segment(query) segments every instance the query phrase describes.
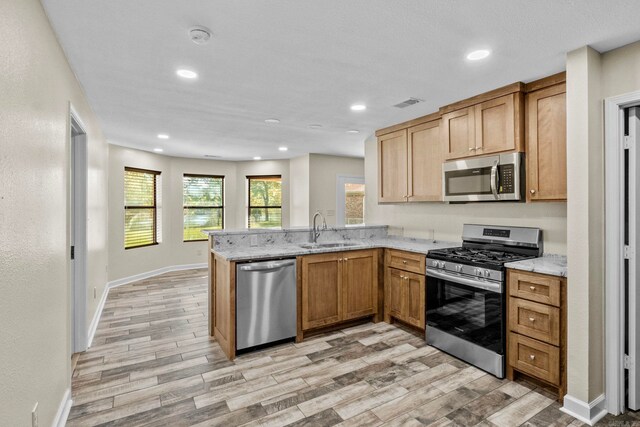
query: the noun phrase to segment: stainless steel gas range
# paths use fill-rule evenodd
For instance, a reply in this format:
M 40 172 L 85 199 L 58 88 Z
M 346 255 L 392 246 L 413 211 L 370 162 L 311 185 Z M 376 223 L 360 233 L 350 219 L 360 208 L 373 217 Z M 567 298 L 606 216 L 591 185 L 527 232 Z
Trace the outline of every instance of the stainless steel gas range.
M 427 256 L 426 281 L 426 339 L 429 344 L 478 367 L 500 378 L 504 378 L 506 339 L 505 322 L 506 284 L 505 263 L 540 256 L 542 252 L 542 230 L 535 228 L 492 226 L 465 224 L 463 228 L 463 247 L 429 251 Z

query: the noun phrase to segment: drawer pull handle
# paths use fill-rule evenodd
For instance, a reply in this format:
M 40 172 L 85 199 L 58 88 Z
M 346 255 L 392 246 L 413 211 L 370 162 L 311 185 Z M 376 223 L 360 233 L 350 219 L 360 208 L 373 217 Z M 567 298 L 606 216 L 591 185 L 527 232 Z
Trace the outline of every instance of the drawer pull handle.
M 402 264 L 407 264 L 407 261 L 405 260 L 401 261 L 404 263 Z
M 346 261 L 344 262 L 348 261 L 348 258 L 344 258 L 343 261 Z
M 534 356 L 533 354 L 529 356 L 530 360 L 533 360 L 531 361 L 535 360 L 535 354 Z
M 533 323 L 533 321 L 534 323 L 536 319 L 534 317 L 530 317 L 529 320 L 529 321 Z
M 534 286 L 530 286 L 530 290 L 533 291 L 535 291 L 536 287 Z

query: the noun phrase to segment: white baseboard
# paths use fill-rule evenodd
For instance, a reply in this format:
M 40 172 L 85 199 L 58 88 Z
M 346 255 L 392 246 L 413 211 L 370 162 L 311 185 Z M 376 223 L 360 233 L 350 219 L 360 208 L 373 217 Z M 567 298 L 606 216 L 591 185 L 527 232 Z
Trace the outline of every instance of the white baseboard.
M 91 347 L 94 336 L 102 313 L 107 297 L 109 291 L 109 287 L 107 283 L 104 289 L 89 327 L 87 339 L 87 348 Z
M 589 425 L 592 426 L 601 419 L 608 413 L 605 407 L 605 400 L 604 393 L 592 401 L 587 403 L 569 395 L 564 395 L 564 404 L 562 408 L 560 408 L 561 411 L 568 414 Z
M 51 427 L 65 427 L 68 416 L 72 405 L 71 394 L 71 390 L 67 389 L 64 394 L 61 402 Z
M 141 280 L 165 273 L 175 271 L 203 268 L 207 267 L 207 263 L 200 263 L 198 264 L 192 264 L 180 265 L 164 267 L 159 269 L 146 272 L 115 280 L 111 281 L 107 283 L 107 288 L 109 289 L 126 284 L 136 281 Z

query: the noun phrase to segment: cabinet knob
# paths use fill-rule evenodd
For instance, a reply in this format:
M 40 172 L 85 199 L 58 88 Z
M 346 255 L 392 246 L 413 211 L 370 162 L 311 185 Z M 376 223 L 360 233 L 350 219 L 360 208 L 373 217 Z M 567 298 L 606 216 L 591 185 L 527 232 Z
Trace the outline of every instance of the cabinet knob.
M 407 261 L 405 260 L 402 261 L 403 264 L 407 264 Z
M 535 189 L 531 189 L 530 192 L 531 194 L 535 194 L 536 192 L 536 190 Z
M 534 323 L 536 319 L 534 317 L 530 317 L 529 320 L 529 321 L 533 323 L 533 321 Z
M 476 148 L 469 148 L 469 150 L 470 152 L 476 150 Z
M 348 261 L 348 258 L 344 258 L 343 261 L 346 261 L 344 262 Z
M 531 361 L 535 360 L 535 355 L 532 354 L 529 356 L 530 360 L 533 360 Z
M 536 287 L 535 286 L 531 286 L 529 287 L 531 291 L 535 291 Z

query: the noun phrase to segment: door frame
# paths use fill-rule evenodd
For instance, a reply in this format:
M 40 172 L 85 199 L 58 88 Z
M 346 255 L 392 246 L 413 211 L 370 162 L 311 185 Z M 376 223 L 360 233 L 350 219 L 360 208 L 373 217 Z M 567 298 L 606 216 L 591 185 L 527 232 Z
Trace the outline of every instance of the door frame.
M 352 183 L 365 184 L 365 180 L 364 176 L 350 175 L 340 175 L 340 174 L 336 176 L 336 226 L 346 226 L 344 217 L 345 217 L 346 204 L 343 203 L 345 199 L 345 194 L 344 185 L 350 182 Z M 365 198 L 366 196 L 366 186 L 365 188 Z M 354 226 L 359 226 L 357 225 L 351 225 Z
M 68 129 L 69 157 L 69 190 L 68 217 L 69 227 L 68 231 L 69 241 L 68 252 L 72 244 L 74 248 L 74 260 L 69 256 L 70 309 L 71 354 L 85 351 L 88 347 L 87 323 L 86 319 L 87 311 L 87 181 L 88 177 L 87 140 L 86 126 L 74 106 L 69 102 L 69 124 Z M 74 129 L 79 135 L 73 137 Z
M 605 138 L 604 142 L 605 160 L 605 407 L 608 412 L 617 415 L 626 410 L 625 399 L 624 362 L 625 348 L 625 305 L 624 292 L 620 285 L 624 277 L 624 257 L 623 253 L 624 233 L 624 108 L 640 104 L 640 90 L 625 94 L 604 99 L 604 114 Z

